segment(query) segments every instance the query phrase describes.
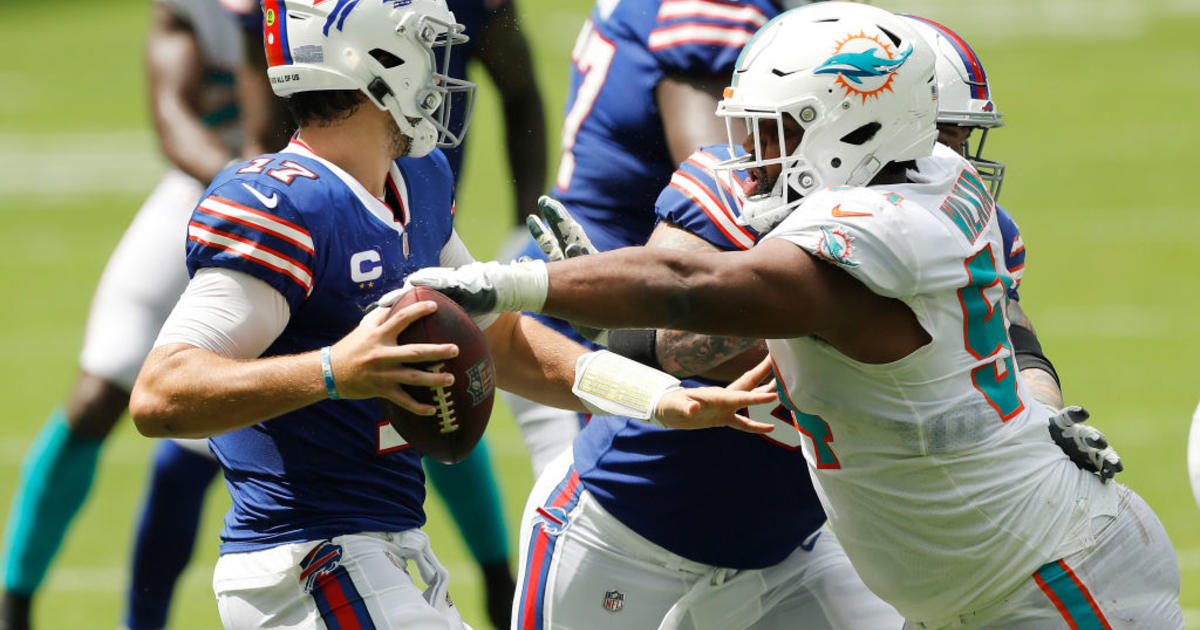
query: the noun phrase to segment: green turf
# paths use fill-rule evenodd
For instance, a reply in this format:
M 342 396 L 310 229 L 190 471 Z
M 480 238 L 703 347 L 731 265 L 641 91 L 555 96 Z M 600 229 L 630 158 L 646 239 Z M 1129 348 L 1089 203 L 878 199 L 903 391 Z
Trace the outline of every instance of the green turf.
M 1194 332 L 1197 274 L 1192 265 L 1200 256 L 1200 212 L 1187 184 L 1200 134 L 1195 112 L 1200 51 L 1194 44 L 1200 12 L 1172 1 L 1076 3 L 1017 0 L 1000 3 L 880 2 L 941 19 L 969 37 L 985 62 L 1008 127 L 993 134 L 990 153 L 1011 165 L 1002 200 L 1018 219 L 1030 251 L 1023 301 L 1064 378 L 1068 399 L 1088 405 L 1127 461 L 1121 479 L 1142 494 L 1163 518 L 1176 546 L 1183 574 L 1183 601 L 1190 627 L 1200 628 L 1200 516 L 1187 484 L 1184 451 L 1190 413 L 1200 395 L 1200 336 Z M 8 52 L 0 61 L 0 295 L 6 296 L 0 312 L 0 396 L 5 402 L 0 431 L 0 510 L 7 511 L 21 458 L 39 425 L 70 385 L 89 298 L 104 261 L 162 167 L 149 131 L 141 58 L 148 3 L 130 1 L 97 3 L 77 1 L 47 3 L 1 2 L 0 38 Z M 40 628 L 113 628 L 118 621 L 134 507 L 142 490 L 151 442 L 122 426 L 104 452 L 98 482 L 36 604 Z M 459 199 L 459 229 L 479 257 L 492 254 L 511 214 L 495 102 L 485 82 L 472 132 L 467 174 Z M 521 1 L 553 130 L 561 111 L 569 50 L 588 2 Z M 171 626 L 180 629 L 218 627 L 209 584 L 220 515 L 229 501 L 218 486 L 211 494 L 196 561 L 182 583 Z M 429 532 L 454 577 L 453 592 L 468 621 L 485 628 L 479 582 L 439 503 L 431 500 Z M 488 430 L 513 532 L 531 478 L 523 444 L 503 411 Z

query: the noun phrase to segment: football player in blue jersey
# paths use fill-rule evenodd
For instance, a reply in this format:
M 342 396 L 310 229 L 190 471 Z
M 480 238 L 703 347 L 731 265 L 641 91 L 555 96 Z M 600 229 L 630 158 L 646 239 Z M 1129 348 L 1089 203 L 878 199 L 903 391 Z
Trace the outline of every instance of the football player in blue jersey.
M 1046 437 L 1048 415 L 1018 378 L 999 307 L 1013 281 L 992 253 L 1004 245 L 992 201 L 974 168 L 949 147 L 934 147 L 934 52 L 904 20 L 862 5 L 834 3 L 787 13 L 760 32 L 744 53 L 720 112 L 730 120 L 730 145 L 745 137 L 740 157 L 731 149 L 706 186 L 695 169 L 681 168 L 680 191 L 712 196 L 709 203 L 689 198 L 690 222 L 704 230 L 689 249 L 727 248 L 745 251 L 697 253 L 635 248 L 548 265 L 546 292 L 525 293 L 505 266 L 492 263 L 458 270 L 421 270 L 410 281 L 447 291 L 476 312 L 528 306 L 590 325 L 657 323 L 716 333 L 768 337 L 778 387 L 833 526 L 863 581 L 919 628 L 1023 627 L 1183 627 L 1178 606 L 1178 574 L 1165 532 L 1147 505 L 1128 489 L 1080 472 Z M 577 461 L 577 472 L 538 506 L 528 558 L 531 573 L 550 580 L 576 562 L 584 546 L 637 549 L 640 562 L 670 565 L 669 556 L 641 552 L 649 547 L 629 528 L 592 536 L 596 524 L 614 525 L 614 516 L 585 505 L 590 500 L 609 508 L 600 492 L 580 495 L 576 488 L 593 466 Z M 736 573 L 715 571 L 676 606 L 695 610 L 707 594 L 739 589 Z M 740 612 L 747 594 L 769 592 L 774 582 L 764 570 L 716 610 Z M 730 473 L 741 491 L 754 491 L 773 471 L 754 462 Z M 650 455 L 616 463 L 628 472 L 608 485 L 617 488 L 660 464 Z M 635 600 L 612 588 L 595 596 L 610 613 L 630 608 Z M 528 628 L 563 612 L 530 595 Z M 714 516 L 668 515 L 680 539 Z M 762 520 L 724 530 L 727 536 L 760 532 Z M 725 186 L 740 201 L 734 209 L 716 200 Z M 707 479 L 704 461 L 681 473 Z M 725 503 L 707 493 L 696 500 L 713 506 Z
M 534 208 L 545 178 L 545 132 L 541 99 L 534 75 L 523 70 L 531 65 L 528 44 L 521 33 L 514 2 L 503 0 L 451 0 L 448 4 L 472 38 L 451 61 L 450 75 L 464 77 L 469 59 L 479 59 L 500 93 L 517 208 Z M 160 552 L 163 537 L 194 529 L 206 483 L 217 474 L 216 462 L 196 459 L 205 455 L 179 448 L 175 442 L 164 442 L 158 450 L 134 550 L 134 581 L 130 590 L 130 612 L 127 623 L 132 629 L 163 627 L 175 578 L 185 564 L 191 547 L 172 544 L 173 554 Z M 463 462 L 450 466 L 426 459 L 425 465 L 432 483 L 445 501 L 482 573 L 490 621 L 498 627 L 507 627 L 515 585 L 509 561 L 509 538 L 485 440 Z M 227 1 L 222 3 L 240 19 L 246 31 L 245 62 L 238 68 L 238 87 L 246 129 L 243 154 L 256 155 L 270 147 L 284 146 L 292 128 L 282 102 L 275 99 L 266 80 L 261 7 L 258 1 Z M 444 151 L 457 178 L 461 173 L 463 144 Z M 451 129 L 464 127 L 466 107 L 452 108 Z M 194 206 L 194 198 L 184 205 Z
M 0 629 L 21 630 L 30 627 L 30 605 L 73 519 L 88 495 L 102 443 L 125 411 L 133 381 L 161 323 L 187 282 L 178 241 L 163 235 L 180 233 L 207 183 L 236 155 L 241 141 L 238 102 L 232 78 L 240 61 L 241 42 L 236 24 L 215 1 L 158 0 L 153 4 L 146 50 L 150 103 L 159 142 L 172 166 L 142 206 L 109 259 L 93 297 L 79 363 L 79 375 L 65 401 L 51 415 L 25 457 L 20 483 L 9 511 L 3 551 L 4 602 L 0 614 Z M 137 630 L 165 626 L 167 598 L 188 559 L 205 488 L 217 469 L 203 442 L 187 444 L 163 442 L 155 461 L 156 471 L 166 477 L 190 480 L 172 488 L 151 527 L 143 527 L 138 548 L 151 550 L 133 558 L 126 625 Z
M 430 265 L 468 263 L 472 259 L 453 229 L 453 176 L 437 145 L 454 146 L 462 137 L 447 126 L 451 94 L 471 95 L 474 85 L 445 73 L 451 49 L 465 37 L 442 0 L 414 0 L 404 3 L 311 3 L 267 0 L 263 23 L 270 80 L 300 125 L 287 149 L 233 165 L 216 177 L 197 207 L 188 228 L 187 262 L 191 280 L 160 334 L 134 387 L 130 410 L 141 432 L 156 436 L 209 436 L 233 498 L 213 583 L 225 627 L 462 627 L 461 620 L 447 596 L 447 577 L 422 534 L 424 486 L 419 457 L 385 421 L 373 397 L 384 397 L 417 414 L 431 415 L 435 408 L 416 402 L 402 386 L 445 386 L 452 375 L 421 371 L 410 364 L 454 356 L 455 346 L 442 344 L 395 345 L 397 332 L 435 306 L 423 301 L 391 315 L 382 307 L 411 272 Z M 774 399 L 769 393 L 716 389 L 679 389 L 677 380 L 606 352 L 589 352 L 527 317 L 480 318 L 496 358 L 498 384 L 574 409 L 627 410 L 675 427 L 734 424 L 755 432 L 771 429 L 734 414 L 740 405 Z M 414 562 L 426 588 L 418 588 L 405 569 Z M 632 398 L 613 398 L 611 391 L 640 393 Z

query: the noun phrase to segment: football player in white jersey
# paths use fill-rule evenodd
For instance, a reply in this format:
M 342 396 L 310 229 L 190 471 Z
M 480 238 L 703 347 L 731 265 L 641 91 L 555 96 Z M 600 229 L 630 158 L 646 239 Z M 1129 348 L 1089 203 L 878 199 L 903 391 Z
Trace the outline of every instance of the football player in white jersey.
M 768 234 L 748 251 L 702 254 L 634 247 L 545 265 L 480 263 L 457 269 L 422 270 L 409 280 L 449 292 L 470 310 L 531 309 L 597 327 L 653 326 L 767 339 L 779 391 L 804 439 L 803 448 L 831 524 L 864 582 L 917 628 L 1182 628 L 1178 566 L 1166 532 L 1148 505 L 1130 489 L 1078 469 L 1045 433 L 1046 413 L 1017 375 L 1003 307 L 1013 278 L 1004 268 L 993 199 L 973 166 L 952 150 L 936 145 L 934 53 L 905 19 L 865 5 L 835 2 L 790 11 L 763 27 L 746 47 L 718 112 L 729 122 L 731 144 L 740 143 L 750 156 L 724 164 L 728 171 L 746 171 L 740 220 Z
M 4 545 L 4 598 L 0 628 L 21 630 L 30 626 L 30 604 L 73 519 L 88 494 L 102 442 L 125 411 L 131 386 L 160 326 L 187 281 L 179 239 L 168 236 L 180 234 L 206 183 L 234 157 L 242 139 L 233 76 L 240 62 L 241 38 L 235 22 L 215 0 L 156 0 L 153 5 L 146 50 L 150 102 L 159 144 L 172 166 L 140 208 L 107 263 L 92 300 L 76 382 L 60 407 L 53 412 L 26 456 L 21 482 L 10 509 Z M 167 481 L 158 485 L 171 503 L 156 503 L 157 513 L 165 518 L 144 520 L 135 555 L 126 624 L 134 628 L 163 627 L 170 593 L 190 554 L 196 519 L 186 514 L 199 511 L 206 487 L 218 469 L 202 442 L 185 449 L 174 443 L 161 445 L 155 466 Z M 183 487 L 172 482 L 187 479 Z
M 452 48 L 467 38 L 443 0 L 313 4 L 304 0 L 268 0 L 263 7 L 268 74 L 277 94 L 286 97 L 300 129 L 286 149 L 229 166 L 208 186 L 188 225 L 186 245 L 189 280 L 134 385 L 129 409 L 140 431 L 154 437 L 207 437 L 224 470 L 232 499 L 213 583 L 223 624 L 230 628 L 465 627 L 447 595 L 447 576 L 422 532 L 424 487 L 420 458 L 386 422 L 380 423 L 379 396 L 419 415 L 432 416 L 436 407 L 417 402 L 402 386 L 442 387 L 454 378 L 413 365 L 457 355 L 454 344 L 397 344 L 397 334 L 413 321 L 437 307 L 422 301 L 394 313 L 370 304 L 391 304 L 409 273 L 423 266 L 472 261 L 453 228 L 453 174 L 438 146 L 455 147 L 462 138 L 446 126 L 451 95 L 471 96 L 475 85 L 446 73 Z M 644 419 L 685 426 L 709 424 L 715 416 L 753 431 L 771 429 L 735 415 L 740 406 L 774 400 L 774 394 L 726 389 L 680 389 L 676 379 L 603 352 L 589 352 L 526 316 L 479 317 L 496 359 L 495 382 L 550 404 L 638 412 Z M 419 569 L 422 587 L 406 572 L 410 561 Z M 643 398 L 617 398 L 634 388 Z

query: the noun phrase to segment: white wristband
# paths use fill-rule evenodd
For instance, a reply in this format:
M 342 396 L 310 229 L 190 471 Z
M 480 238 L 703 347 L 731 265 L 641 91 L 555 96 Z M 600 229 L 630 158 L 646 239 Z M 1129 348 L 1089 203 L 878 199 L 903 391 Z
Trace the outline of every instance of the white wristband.
M 680 380 L 668 374 L 605 350 L 582 355 L 577 361 L 572 391 L 592 413 L 628 417 L 649 422 L 658 426 L 663 426 L 655 416 L 655 411 L 660 400 L 669 391 L 680 388 Z
M 548 289 L 548 274 L 545 261 L 538 259 L 500 265 L 488 270 L 487 274 L 496 291 L 496 305 L 495 312 L 520 311 L 540 312 L 546 300 Z

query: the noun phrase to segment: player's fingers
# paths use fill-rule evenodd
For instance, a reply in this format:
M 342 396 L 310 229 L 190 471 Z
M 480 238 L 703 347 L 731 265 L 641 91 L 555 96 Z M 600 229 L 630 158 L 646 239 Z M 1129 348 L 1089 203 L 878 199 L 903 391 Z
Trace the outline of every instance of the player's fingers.
M 568 235 L 564 227 L 564 222 L 572 220 L 565 208 L 560 202 L 547 196 L 544 196 L 539 199 L 539 211 L 542 216 L 557 240 L 561 243 L 568 243 Z
M 396 311 L 392 316 L 381 323 L 381 333 L 393 338 L 419 318 L 429 315 L 437 310 L 437 302 L 422 300 Z
M 565 257 L 557 241 L 545 224 L 540 218 L 534 215 L 529 215 L 526 220 L 526 224 L 530 233 L 539 247 L 548 258 L 552 261 L 560 260 Z
M 436 408 L 431 405 L 419 402 L 400 386 L 396 385 L 388 388 L 382 392 L 382 397 L 390 401 L 400 407 L 415 414 L 425 416 L 433 416 L 436 412 Z
M 379 354 L 390 364 L 428 363 L 448 360 L 457 357 L 459 353 L 459 347 L 455 344 L 436 344 L 414 343 L 394 346 L 382 349 Z
M 400 366 L 380 371 L 376 375 L 391 385 L 401 385 L 426 388 L 447 387 L 453 384 L 454 376 L 450 373 L 426 370 L 411 366 Z
M 733 414 L 731 422 L 725 426 L 749 433 L 760 434 L 768 433 L 774 430 L 774 425 L 756 421 L 740 414 Z
M 1064 409 L 1072 423 L 1077 423 L 1075 424 L 1086 422 L 1090 417 L 1090 412 L 1084 407 L 1076 405 L 1071 405 Z

